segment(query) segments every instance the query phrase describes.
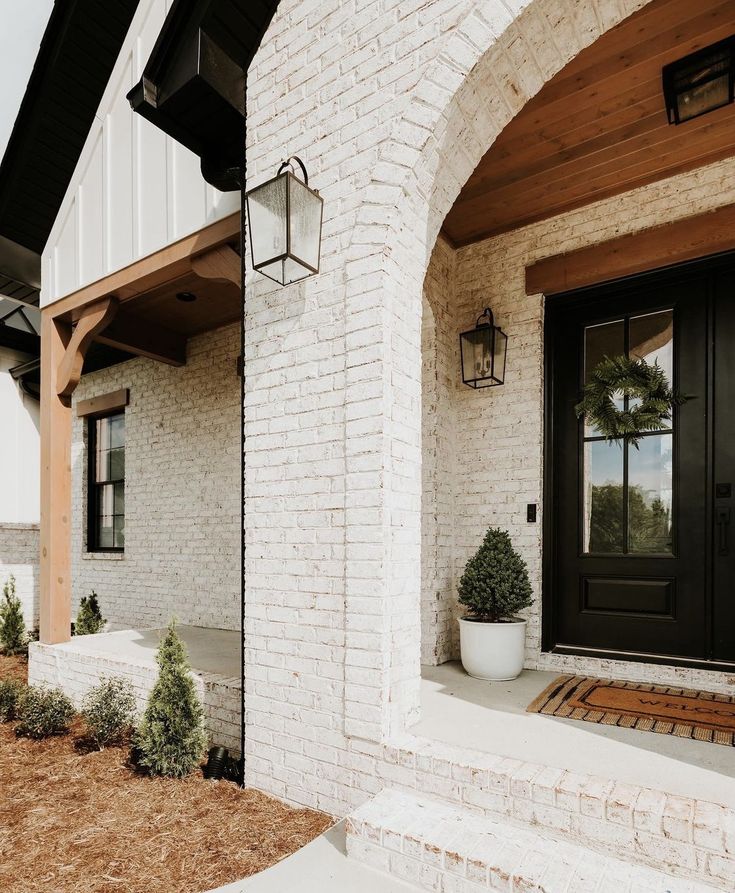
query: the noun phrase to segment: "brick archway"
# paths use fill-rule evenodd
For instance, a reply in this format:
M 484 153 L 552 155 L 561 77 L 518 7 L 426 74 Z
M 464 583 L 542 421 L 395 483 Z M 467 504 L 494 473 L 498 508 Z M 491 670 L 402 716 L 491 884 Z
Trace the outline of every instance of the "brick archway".
M 390 128 L 394 137 L 385 144 L 357 216 L 350 252 L 355 274 L 368 269 L 380 276 L 380 290 L 376 293 L 374 277 L 369 294 L 381 296 L 383 314 L 384 405 L 402 407 L 399 430 L 389 432 L 383 447 L 382 467 L 387 471 L 383 508 L 389 531 L 383 546 L 386 568 L 382 582 L 387 609 L 381 656 L 385 665 L 383 713 L 383 736 L 400 731 L 417 715 L 420 653 L 421 453 L 421 381 L 406 372 L 421 369 L 422 286 L 441 225 L 471 173 L 505 126 L 556 73 L 601 35 L 647 4 L 648 0 L 598 0 L 588 3 L 559 4 L 556 0 L 533 0 L 510 5 L 515 16 L 497 1 L 472 6 L 447 39 Z M 391 476 L 396 444 L 397 439 L 403 463 L 420 470 L 414 475 Z M 346 311 L 348 316 L 364 307 L 365 291 L 348 288 Z M 386 184 L 400 187 L 398 201 L 385 200 Z M 401 561 L 394 561 L 393 542 L 401 542 Z M 390 607 L 399 592 L 401 613 Z M 346 686 L 346 701 L 350 701 L 350 685 Z M 348 384 L 347 403 L 352 402 Z

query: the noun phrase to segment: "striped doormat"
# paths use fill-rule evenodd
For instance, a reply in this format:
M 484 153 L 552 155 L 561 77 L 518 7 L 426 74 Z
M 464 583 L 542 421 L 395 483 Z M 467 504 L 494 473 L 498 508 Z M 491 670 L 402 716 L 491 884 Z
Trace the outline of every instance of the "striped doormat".
M 731 746 L 735 745 L 735 697 L 707 692 L 632 682 L 607 680 L 582 676 L 562 675 L 555 680 L 527 707 L 527 711 L 595 723 L 643 730 Z

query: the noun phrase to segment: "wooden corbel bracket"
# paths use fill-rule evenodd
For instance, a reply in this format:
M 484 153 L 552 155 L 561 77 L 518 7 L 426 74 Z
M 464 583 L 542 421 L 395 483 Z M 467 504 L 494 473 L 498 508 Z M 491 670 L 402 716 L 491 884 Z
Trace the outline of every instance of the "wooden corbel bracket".
M 192 271 L 200 278 L 235 283 L 239 288 L 241 281 L 241 259 L 237 252 L 227 244 L 223 244 L 201 254 L 191 257 L 190 262 Z
M 97 334 L 103 330 L 117 314 L 118 300 L 112 296 L 89 305 L 77 322 L 57 371 L 57 393 L 60 398 L 69 401 L 80 380 L 87 350 Z

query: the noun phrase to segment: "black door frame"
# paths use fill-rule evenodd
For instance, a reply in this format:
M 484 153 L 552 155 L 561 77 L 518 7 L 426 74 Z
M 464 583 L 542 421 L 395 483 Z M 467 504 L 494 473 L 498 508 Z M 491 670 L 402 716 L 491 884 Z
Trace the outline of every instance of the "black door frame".
M 554 323 L 554 309 L 562 304 L 566 307 L 577 305 L 591 298 L 603 300 L 613 297 L 623 289 L 648 284 L 659 287 L 674 279 L 693 278 L 716 271 L 735 268 L 735 252 L 726 252 L 611 281 L 574 290 L 545 296 L 544 317 L 544 365 L 543 508 L 542 545 L 542 587 L 541 610 L 542 652 L 674 666 L 682 666 L 725 672 L 735 672 L 735 664 L 721 661 L 689 659 L 639 652 L 623 652 L 573 646 L 561 645 L 557 643 L 557 600 L 555 591 L 556 517 L 553 389 L 551 385 L 554 357 L 553 338 L 548 337 Z M 707 440 L 709 453 L 713 437 L 713 395 L 711 383 L 707 395 Z M 707 512 L 706 544 L 707 554 L 711 552 L 713 541 L 713 525 L 712 512 Z M 712 345 L 714 336 L 712 313 L 707 318 L 708 345 Z M 708 470 L 708 498 L 711 503 L 711 474 Z M 707 587 L 711 587 L 711 570 L 708 570 Z

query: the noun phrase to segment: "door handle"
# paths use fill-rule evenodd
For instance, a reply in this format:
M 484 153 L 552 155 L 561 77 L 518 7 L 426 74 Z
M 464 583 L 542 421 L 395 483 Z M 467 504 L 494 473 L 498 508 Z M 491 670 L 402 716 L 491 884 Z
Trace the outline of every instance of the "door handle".
M 716 521 L 718 528 L 718 549 L 719 555 L 724 556 L 729 554 L 729 528 L 731 513 L 730 508 L 716 508 Z

